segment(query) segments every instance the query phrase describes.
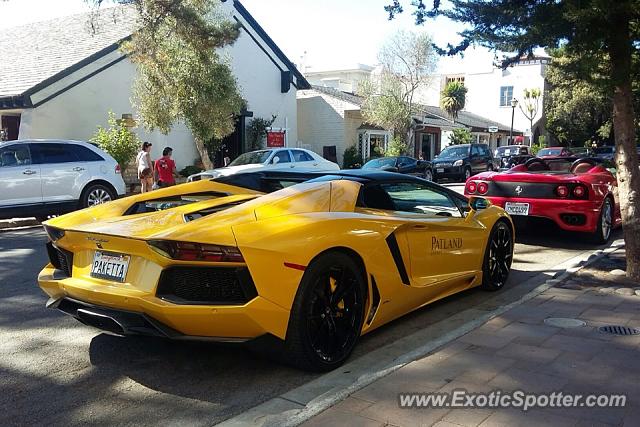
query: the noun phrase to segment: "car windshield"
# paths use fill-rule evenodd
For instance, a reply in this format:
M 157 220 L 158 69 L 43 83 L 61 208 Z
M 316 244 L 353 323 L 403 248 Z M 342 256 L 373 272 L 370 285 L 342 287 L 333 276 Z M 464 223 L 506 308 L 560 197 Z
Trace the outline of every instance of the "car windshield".
M 542 149 L 538 152 L 538 156 L 557 156 L 561 155 L 562 150 L 560 149 L 555 149 L 545 148 L 547 149 Z
M 262 150 L 260 151 L 255 151 L 242 154 L 229 164 L 229 166 L 234 166 L 254 164 L 263 164 L 268 158 L 272 151 L 266 150 Z
M 446 159 L 463 158 L 469 155 L 470 146 L 456 146 L 448 147 L 443 150 L 439 156 L 439 158 Z
M 505 146 L 501 147 L 496 148 L 496 157 L 504 157 L 513 156 L 521 154 L 527 154 L 527 148 L 523 146 Z
M 391 167 L 395 166 L 396 158 L 377 158 L 379 159 L 374 159 L 369 161 L 362 166 L 363 169 L 377 169 L 385 167 Z

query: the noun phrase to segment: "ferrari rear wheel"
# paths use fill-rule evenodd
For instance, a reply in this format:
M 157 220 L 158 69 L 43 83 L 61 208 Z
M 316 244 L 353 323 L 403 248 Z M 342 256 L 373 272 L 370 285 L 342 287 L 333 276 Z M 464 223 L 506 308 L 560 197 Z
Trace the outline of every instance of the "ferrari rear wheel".
M 513 234 L 510 226 L 505 221 L 499 221 L 494 226 L 491 232 L 485 253 L 483 265 L 483 277 L 482 288 L 491 291 L 495 291 L 504 287 L 508 277 L 513 257 Z
M 609 240 L 613 226 L 613 206 L 612 202 L 610 198 L 605 198 L 600 214 L 596 230 L 593 236 L 594 243 L 603 244 Z
M 331 252 L 322 255 L 310 264 L 303 277 L 292 308 L 285 344 L 285 355 L 291 364 L 301 369 L 315 371 L 329 371 L 341 365 L 350 355 L 359 337 L 361 331 L 365 304 L 366 285 L 360 267 L 349 255 L 339 252 Z

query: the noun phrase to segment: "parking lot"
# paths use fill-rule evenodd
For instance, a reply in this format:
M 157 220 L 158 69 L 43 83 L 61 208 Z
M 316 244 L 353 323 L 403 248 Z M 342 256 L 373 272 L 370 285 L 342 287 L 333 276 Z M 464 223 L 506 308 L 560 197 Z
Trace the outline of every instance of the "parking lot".
M 244 347 L 196 342 L 177 342 L 143 337 L 121 338 L 103 334 L 55 311 L 45 309 L 46 298 L 36 285 L 36 274 L 46 262 L 45 234 L 39 226 L 0 233 L 0 385 L 1 425 L 22 424 L 79 424 L 90 421 L 94 424 L 150 425 L 187 423 L 195 425 L 211 425 L 304 384 L 318 376 L 285 367 L 263 358 Z M 363 337 L 350 361 L 357 363 L 359 357 L 387 346 L 392 350 L 394 342 L 426 327 L 442 322 L 442 333 L 446 333 L 448 317 L 465 312 L 470 319 L 480 311 L 508 303 L 529 290 L 522 284 L 561 263 L 594 250 L 593 246 L 574 236 L 551 228 L 520 231 L 517 238 L 516 253 L 507 292 L 493 293 L 471 290 L 424 308 Z M 620 238 L 619 232 L 612 237 Z

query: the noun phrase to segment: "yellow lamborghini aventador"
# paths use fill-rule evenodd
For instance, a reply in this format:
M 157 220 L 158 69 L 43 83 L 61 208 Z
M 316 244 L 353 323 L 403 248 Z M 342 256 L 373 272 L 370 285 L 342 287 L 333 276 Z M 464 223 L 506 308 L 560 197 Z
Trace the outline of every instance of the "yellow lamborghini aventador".
M 47 306 L 58 309 L 84 323 L 118 335 L 142 334 L 173 338 L 205 338 L 224 341 L 245 341 L 268 336 L 277 338 L 284 358 L 297 367 L 319 371 L 334 369 L 348 358 L 359 336 L 409 312 L 444 297 L 478 285 L 490 290 L 500 289 L 506 282 L 512 260 L 514 231 L 508 214 L 481 198 L 468 199 L 434 183 L 411 176 L 382 172 L 340 171 L 328 176 L 280 172 L 249 173 L 190 183 L 121 199 L 47 221 L 49 264 L 39 273 L 39 285 L 50 297 Z

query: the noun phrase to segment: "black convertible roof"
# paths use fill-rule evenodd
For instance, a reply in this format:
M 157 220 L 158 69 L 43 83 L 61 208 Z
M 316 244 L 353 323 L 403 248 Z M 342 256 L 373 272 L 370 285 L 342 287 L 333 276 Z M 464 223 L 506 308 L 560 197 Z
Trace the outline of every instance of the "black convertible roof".
M 242 173 L 210 179 L 213 181 L 267 193 L 270 193 L 291 185 L 304 182 L 311 182 L 328 181 L 345 179 L 359 182 L 363 184 L 393 182 L 415 182 L 431 186 L 458 198 L 465 198 L 456 192 L 438 184 L 415 176 L 376 170 L 349 169 L 329 172 L 304 172 L 282 171 L 266 171 Z
M 343 170 L 328 172 L 305 172 L 283 171 L 265 171 L 242 173 L 214 178 L 212 178 L 212 181 L 263 191 L 260 181 L 283 181 L 300 183 L 308 181 L 348 179 L 364 183 L 373 182 L 412 181 L 427 182 L 414 176 L 376 170 L 370 170 L 354 169 L 352 170 Z

